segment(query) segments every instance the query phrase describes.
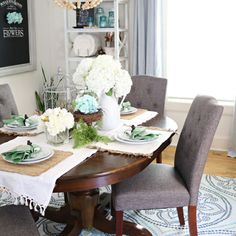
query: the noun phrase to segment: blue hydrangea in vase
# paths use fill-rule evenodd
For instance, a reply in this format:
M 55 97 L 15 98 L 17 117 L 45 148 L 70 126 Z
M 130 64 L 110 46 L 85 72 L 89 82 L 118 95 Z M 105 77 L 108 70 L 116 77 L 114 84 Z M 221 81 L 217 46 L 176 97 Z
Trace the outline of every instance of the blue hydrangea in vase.
M 126 96 L 131 90 L 132 82 L 131 78 L 129 74 L 126 70 L 122 69 L 119 61 L 113 59 L 113 57 L 108 55 L 100 55 L 94 59 L 90 58 L 83 59 L 77 68 L 75 73 L 73 75 L 73 81 L 78 89 L 90 91 L 96 94 L 99 99 L 99 104 L 102 110 L 103 114 L 101 125 L 101 130 L 111 130 L 117 128 L 121 124 L 120 119 L 120 104 L 118 104 L 118 99 Z
M 99 110 L 99 106 L 96 97 L 89 94 L 85 94 L 81 96 L 79 94 L 73 104 L 74 108 L 74 118 L 76 122 L 80 122 L 78 121 L 82 120 L 89 125 L 92 125 L 94 121 L 95 122 L 99 121 L 102 117 L 102 113 L 100 108 Z

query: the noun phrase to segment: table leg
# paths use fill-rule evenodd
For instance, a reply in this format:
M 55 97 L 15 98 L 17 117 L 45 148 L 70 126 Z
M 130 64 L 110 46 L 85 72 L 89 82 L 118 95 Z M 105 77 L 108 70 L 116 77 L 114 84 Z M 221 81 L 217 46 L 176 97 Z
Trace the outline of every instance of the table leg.
M 94 216 L 94 212 L 95 208 L 98 204 L 99 196 L 99 190 L 97 189 L 92 189 L 94 190 L 84 191 L 78 192 L 68 193 L 68 200 L 71 210 L 76 212 L 80 212 L 80 214 L 76 217 L 79 217 L 80 215 L 82 227 L 84 228 L 88 228 L 93 227 Z
M 45 218 L 46 218 L 52 221 L 64 224 L 66 224 L 66 226 L 62 232 L 61 231 L 60 236 L 78 236 L 82 229 L 82 226 L 79 220 L 73 214 L 68 204 L 66 203 L 65 205 L 59 208 L 49 207 L 48 206 L 45 212 Z
M 101 231 L 106 233 L 115 234 L 115 219 L 110 213 L 110 194 L 104 193 L 99 197 L 99 189 L 93 189 L 93 190 L 77 192 L 69 193 L 67 195 L 67 202 L 64 206 L 59 209 L 48 207 L 45 214 L 45 217 L 55 222 L 68 224 L 60 235 L 63 236 L 78 236 L 82 228 L 88 228 L 93 227 Z M 123 226 L 123 234 L 134 236 L 150 236 L 152 235 L 148 230 L 141 226 L 131 222 L 124 221 Z
M 51 207 L 47 207 L 46 211 L 45 212 L 45 218 L 46 218 L 52 221 L 64 224 L 67 224 L 74 221 L 77 218 L 73 216 L 72 217 L 71 211 L 69 205 L 65 204 L 65 205 L 59 208 Z
M 78 236 L 80 233 L 82 229 L 82 227 L 78 220 L 76 220 L 73 225 L 67 224 L 63 231 L 60 234 L 60 236 Z

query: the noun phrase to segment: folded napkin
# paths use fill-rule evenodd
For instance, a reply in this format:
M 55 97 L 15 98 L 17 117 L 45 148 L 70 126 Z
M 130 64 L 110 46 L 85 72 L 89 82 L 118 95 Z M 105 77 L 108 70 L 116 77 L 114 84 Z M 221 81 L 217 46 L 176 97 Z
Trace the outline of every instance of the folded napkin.
M 121 110 L 122 112 L 126 112 L 130 111 L 131 107 L 131 104 L 128 100 L 127 102 L 123 102 L 122 105 Z
M 153 133 L 152 134 L 149 130 L 148 132 L 147 129 L 143 127 L 139 127 L 131 126 L 132 130 L 130 131 L 125 131 L 125 133 L 130 139 L 135 140 L 144 140 L 149 141 L 147 140 L 152 140 L 159 136 L 159 134 Z
M 38 124 L 38 120 L 37 116 L 33 116 L 29 117 L 27 115 L 23 116 L 14 115 L 9 119 L 3 120 L 3 123 L 6 125 L 11 125 L 17 127 L 29 127 L 33 125 L 37 125 Z
M 9 151 L 1 153 L 5 158 L 7 160 L 9 160 L 15 163 L 18 163 L 26 159 L 28 159 L 32 158 L 32 154 L 34 154 L 40 152 L 41 148 L 37 145 L 35 145 L 30 142 L 29 141 L 27 145 L 20 145 Z

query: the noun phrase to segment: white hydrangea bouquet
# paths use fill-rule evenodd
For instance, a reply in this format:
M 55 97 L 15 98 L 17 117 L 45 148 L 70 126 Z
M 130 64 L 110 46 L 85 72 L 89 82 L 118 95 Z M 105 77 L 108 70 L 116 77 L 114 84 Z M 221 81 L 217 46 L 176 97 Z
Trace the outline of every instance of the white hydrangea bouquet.
M 57 108 L 51 109 L 47 109 L 41 116 L 42 121 L 45 123 L 46 133 L 47 138 L 50 143 L 52 143 L 56 144 L 65 142 L 65 140 L 69 138 L 69 129 L 73 128 L 74 124 L 74 118 L 72 114 L 65 109 L 62 109 L 58 107 Z
M 130 92 L 132 84 L 131 78 L 129 74 L 126 70 L 122 69 L 119 61 L 113 59 L 113 57 L 108 55 L 101 55 L 95 58 L 89 58 L 83 59 L 77 68 L 75 73 L 73 75 L 73 81 L 78 89 L 90 91 L 95 93 L 99 97 L 104 93 L 109 96 L 113 95 L 118 98 L 125 96 Z
M 76 86 L 79 90 L 82 90 L 96 94 L 99 99 L 99 104 L 103 113 L 102 119 L 102 123 L 100 128 L 103 130 L 110 130 L 114 129 L 120 125 L 120 107 L 126 96 L 131 90 L 132 82 L 131 78 L 129 74 L 126 70 L 122 69 L 119 61 L 113 59 L 113 57 L 108 55 L 101 55 L 93 59 L 89 58 L 83 59 L 76 69 L 76 71 L 73 75 L 73 81 Z M 118 99 L 122 97 L 120 106 L 118 103 Z

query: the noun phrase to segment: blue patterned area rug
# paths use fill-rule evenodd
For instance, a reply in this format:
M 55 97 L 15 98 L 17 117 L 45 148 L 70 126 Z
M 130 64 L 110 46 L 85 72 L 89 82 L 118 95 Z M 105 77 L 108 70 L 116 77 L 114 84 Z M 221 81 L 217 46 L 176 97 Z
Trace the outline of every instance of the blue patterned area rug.
M 198 231 L 199 235 L 205 235 L 203 236 L 229 235 L 236 236 L 236 179 L 221 177 L 204 175 L 201 182 L 198 205 L 197 217 L 198 225 Z M 185 213 L 186 227 L 180 227 L 179 224 L 176 209 L 168 209 L 158 210 L 152 209 L 154 210 L 130 211 L 125 213 L 126 220 L 134 222 L 144 226 L 155 236 L 165 235 L 166 236 L 174 236 L 178 235 L 185 236 L 189 235 L 188 231 L 187 210 L 185 208 Z M 60 231 L 64 228 L 64 225 L 53 222 L 40 218 L 37 223 L 40 233 L 40 235 L 45 236 L 49 235 L 54 236 L 58 235 Z M 64 203 L 63 194 L 53 194 L 50 205 L 58 207 Z M 79 236 L 108 236 L 108 235 L 94 229 L 89 230 L 83 230 Z M 10 196 L 0 196 L 1 201 L 1 205 L 12 202 Z M 110 191 L 109 187 L 101 189 L 103 191 Z

